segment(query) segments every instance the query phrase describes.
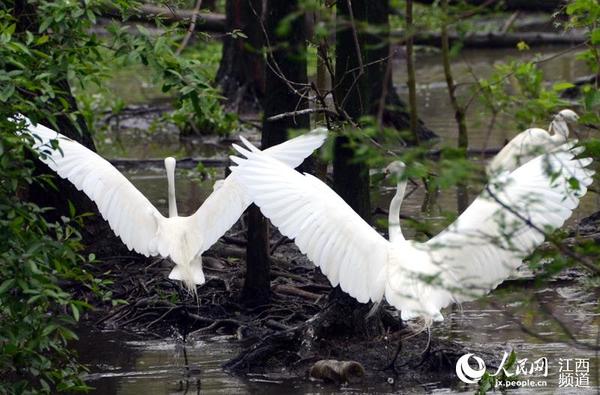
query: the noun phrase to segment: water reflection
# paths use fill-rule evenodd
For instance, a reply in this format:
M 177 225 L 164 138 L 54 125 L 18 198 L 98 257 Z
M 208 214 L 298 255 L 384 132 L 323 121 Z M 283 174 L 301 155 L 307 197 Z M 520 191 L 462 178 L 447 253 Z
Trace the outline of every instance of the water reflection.
M 467 389 L 457 382 L 433 382 L 410 388 L 394 387 L 384 383 L 374 386 L 354 385 L 342 388 L 299 380 L 275 380 L 258 375 L 242 378 L 228 375 L 219 367 L 238 352 L 238 344 L 226 339 L 196 342 L 186 345 L 187 362 L 182 345 L 177 339 L 149 340 L 121 332 L 100 332 L 83 329 L 78 347 L 82 360 L 92 370 L 86 380 L 95 388 L 92 394 L 193 394 L 197 392 L 209 394 L 256 393 L 272 394 L 319 393 L 323 394 L 400 392 L 405 393 L 439 392 L 462 393 Z M 548 387 L 540 393 L 556 393 L 558 384 L 558 358 L 590 358 L 590 388 L 600 385 L 597 376 L 600 366 L 600 359 L 597 352 L 570 344 L 555 320 L 540 313 L 542 306 L 565 325 L 578 340 L 594 345 L 599 338 L 600 318 L 596 302 L 598 295 L 589 295 L 577 282 L 556 283 L 552 289 L 538 289 L 533 286 L 524 286 L 519 289 L 501 289 L 482 299 L 444 310 L 445 321 L 434 325 L 432 336 L 460 341 L 467 349 L 478 350 L 484 349 L 501 357 L 503 350 L 514 349 L 519 359 L 526 358 L 532 361 L 545 356 L 548 360 Z M 535 334 L 556 340 L 543 340 L 523 332 L 522 325 L 532 330 Z

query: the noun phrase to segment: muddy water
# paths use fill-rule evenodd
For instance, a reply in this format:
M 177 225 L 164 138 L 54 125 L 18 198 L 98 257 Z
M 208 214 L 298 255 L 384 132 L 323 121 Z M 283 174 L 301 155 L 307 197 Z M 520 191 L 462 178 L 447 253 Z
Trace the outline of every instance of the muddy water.
M 587 290 L 583 281 L 571 279 L 557 282 L 546 288 L 536 288 L 532 281 L 526 281 L 507 289 L 499 289 L 481 300 L 445 310 L 445 322 L 434 326 L 433 336 L 457 340 L 469 347 L 492 350 L 500 358 L 504 349 L 515 349 L 519 359 L 528 358 L 529 363 L 540 358 L 548 358 L 547 387 L 537 389 L 538 393 L 583 393 L 593 389 L 559 389 L 559 363 L 578 358 L 589 359 L 589 374 L 579 373 L 581 377 L 589 377 L 590 387 L 599 385 L 600 360 L 597 354 L 584 347 L 584 343 L 596 345 L 600 340 L 600 311 L 597 305 L 598 297 Z M 224 337 L 186 345 L 185 351 L 177 339 L 155 340 L 120 332 L 100 332 L 82 328 L 78 347 L 83 360 L 90 368 L 88 383 L 96 388 L 95 394 L 107 394 L 262 393 L 270 394 L 395 392 L 402 393 L 445 392 L 473 392 L 473 387 L 466 387 L 457 379 L 453 382 L 439 382 L 433 375 L 430 382 L 410 388 L 385 384 L 375 387 L 356 386 L 339 388 L 300 381 L 288 382 L 269 381 L 261 377 L 238 378 L 227 375 L 219 366 L 237 352 L 237 345 Z M 153 133 L 134 123 L 121 125 L 119 129 L 99 135 L 101 149 L 107 157 L 159 158 L 169 155 L 180 156 L 225 157 L 226 150 L 216 139 L 201 142 L 183 143 L 168 129 L 155 128 Z M 443 76 L 437 55 L 420 56 L 418 75 L 420 116 L 450 145 L 456 138 L 456 130 L 443 82 Z M 469 82 L 467 68 L 471 67 L 479 76 L 489 74 L 494 64 L 511 57 L 523 57 L 532 55 L 515 51 L 479 51 L 466 51 L 454 64 L 458 82 Z M 487 122 L 476 105 L 469 115 L 471 147 L 499 147 L 503 141 L 518 132 L 509 116 L 504 114 L 498 121 L 503 127 L 487 137 Z M 177 175 L 177 195 L 180 214 L 191 214 L 211 191 L 213 179 L 203 181 L 180 169 Z M 421 211 L 425 194 L 422 187 L 417 187 L 406 199 L 402 209 L 403 213 L 429 221 L 437 221 L 444 212 L 456 211 L 456 194 L 452 191 L 443 191 L 430 211 L 426 215 Z M 158 167 L 125 171 L 126 175 L 166 214 L 166 182 L 163 169 Z M 567 56 L 542 64 L 548 78 L 558 80 L 572 80 L 585 72 L 572 56 Z M 570 224 L 575 222 L 600 208 L 598 195 L 589 192 Z M 393 193 L 393 188 L 385 188 L 372 196 L 377 205 L 385 208 Z M 576 344 L 565 335 L 561 325 L 569 329 L 582 344 Z M 396 83 L 403 83 L 403 64 L 397 63 Z M 545 49 L 545 57 L 561 49 Z M 221 177 L 223 169 L 215 169 L 215 177 Z M 526 394 L 531 390 L 516 390 Z

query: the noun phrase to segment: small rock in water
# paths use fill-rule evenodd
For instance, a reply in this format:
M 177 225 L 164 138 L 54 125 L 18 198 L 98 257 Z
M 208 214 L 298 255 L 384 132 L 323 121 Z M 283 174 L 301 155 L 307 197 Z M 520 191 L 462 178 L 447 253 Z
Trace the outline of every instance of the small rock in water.
M 365 374 L 364 367 L 359 363 L 355 361 L 319 360 L 310 368 L 309 377 L 312 379 L 321 380 L 330 382 L 341 383 L 347 382 L 352 383 L 361 382 Z

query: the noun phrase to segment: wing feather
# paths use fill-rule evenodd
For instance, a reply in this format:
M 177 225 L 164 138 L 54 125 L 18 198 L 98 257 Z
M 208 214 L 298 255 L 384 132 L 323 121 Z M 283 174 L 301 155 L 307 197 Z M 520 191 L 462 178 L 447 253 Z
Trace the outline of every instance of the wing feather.
M 211 246 L 229 229 L 235 224 L 244 211 L 252 202 L 244 186 L 237 179 L 236 174 L 231 174 L 224 181 L 221 187 L 212 193 L 192 216 L 191 222 L 195 228 L 202 230 L 202 234 L 196 238 L 194 247 L 198 256 Z M 286 165 L 292 168 L 299 166 L 302 162 L 324 143 L 327 137 L 327 130 L 323 128 L 318 128 L 310 132 L 264 150 L 265 154 L 282 161 Z M 247 149 L 238 146 L 234 147 L 245 154 L 260 151 L 246 140 L 242 138 L 243 143 Z M 280 201 L 279 191 L 272 191 L 274 201 Z M 268 178 L 263 178 L 260 183 L 269 182 Z
M 324 143 L 327 137 L 328 131 L 326 128 L 317 128 L 305 134 L 268 148 L 263 151 L 272 157 L 284 163 L 292 169 L 297 167 L 318 148 Z
M 440 301 L 439 309 L 454 301 L 460 302 L 470 300 L 491 290 L 508 277 L 536 247 L 542 243 L 546 233 L 562 226 L 571 215 L 592 181 L 593 172 L 585 167 L 591 163 L 591 158 L 575 159 L 575 155 L 581 152 L 566 145 L 554 152 L 539 156 L 510 173 L 496 177 L 481 194 L 452 225 L 426 243 L 434 262 L 442 267 L 442 283 L 454 289 L 450 296 Z M 579 181 L 573 184 L 573 178 Z
M 25 119 L 35 142 L 33 148 L 40 152 L 40 159 L 61 177 L 69 180 L 75 187 L 88 195 L 96 204 L 102 217 L 107 220 L 114 233 L 121 238 L 127 247 L 147 256 L 159 254 L 165 257 L 169 256 L 178 264 L 187 265 L 195 257 L 200 255 L 220 238 L 238 219 L 251 202 L 245 187 L 239 182 L 234 174 L 226 178 L 221 185 L 212 193 L 191 217 L 164 218 L 158 211 L 124 176 L 107 161 L 80 144 L 52 130 L 41 125 L 34 126 Z M 267 149 L 267 155 L 272 155 L 290 166 L 297 166 L 325 141 L 328 132 L 324 129 L 318 129 L 312 132 Z M 235 148 L 247 153 L 257 149 L 243 139 L 249 150 L 239 147 Z M 59 140 L 59 150 L 52 150 L 50 144 L 50 140 Z M 276 203 L 281 197 L 278 193 L 271 197 Z
M 111 228 L 122 240 L 127 247 L 145 255 L 156 255 L 151 242 L 157 231 L 157 218 L 165 219 L 152 204 L 116 169 L 106 160 L 77 142 L 41 125 L 33 125 L 27 120 L 28 126 L 28 133 L 34 137 L 34 143 L 33 148 L 40 153 L 40 159 L 61 177 L 69 180 L 75 187 L 88 195 L 96 204 L 102 217 L 107 220 Z M 50 144 L 50 140 L 58 140 L 60 150 L 52 150 Z
M 389 243 L 361 218 L 334 192 L 318 179 L 309 175 L 302 175 L 275 158 L 268 156 L 263 153 L 250 153 L 247 160 L 237 160 L 240 165 L 232 168 L 233 174 L 238 176 L 248 189 L 250 195 L 261 210 L 282 233 L 294 240 L 301 251 L 322 270 L 334 286 L 339 282 L 342 289 L 361 302 L 381 299 L 385 285 L 379 272 L 385 270 Z M 292 207 L 295 212 L 290 215 Z M 380 281 L 369 281 L 374 278 Z

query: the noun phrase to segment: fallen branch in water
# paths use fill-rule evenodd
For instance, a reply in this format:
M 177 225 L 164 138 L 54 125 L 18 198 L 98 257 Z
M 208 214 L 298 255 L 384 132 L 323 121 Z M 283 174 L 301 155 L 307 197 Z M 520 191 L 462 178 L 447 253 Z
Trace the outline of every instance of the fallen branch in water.
M 196 30 L 211 32 L 217 32 L 221 33 L 225 32 L 225 15 L 213 13 L 205 13 L 195 12 L 195 10 L 177 9 L 148 4 L 144 4 L 137 9 L 135 13 L 127 16 L 127 19 L 131 21 L 148 22 L 153 22 L 155 18 L 159 18 L 162 22 L 171 23 L 181 22 L 190 24 L 196 17 Z M 121 13 L 117 8 L 111 7 L 107 7 L 104 11 L 104 15 L 121 18 Z
M 311 292 L 307 291 L 288 285 L 283 285 L 276 285 L 271 289 L 275 292 L 284 295 L 295 296 L 303 298 L 315 302 L 322 297 L 321 295 Z
M 582 43 L 587 40 L 585 34 L 577 32 L 565 34 L 538 32 L 498 33 L 494 32 L 484 33 L 473 33 L 463 37 L 454 32 L 448 32 L 448 38 L 450 43 L 459 42 L 465 47 L 472 48 L 515 48 L 519 42 L 525 42 L 529 46 L 552 45 L 573 45 Z M 439 33 L 425 33 L 414 35 L 413 40 L 416 45 L 424 45 L 437 47 L 441 45 L 441 37 Z M 403 39 L 406 35 L 403 31 L 392 32 L 392 36 Z
M 229 159 L 207 158 L 199 158 L 186 157 L 177 160 L 177 168 L 191 169 L 195 168 L 199 163 L 207 167 L 227 167 L 230 163 Z M 115 167 L 129 168 L 136 167 L 164 167 L 164 159 L 140 159 L 118 158 L 108 160 Z

